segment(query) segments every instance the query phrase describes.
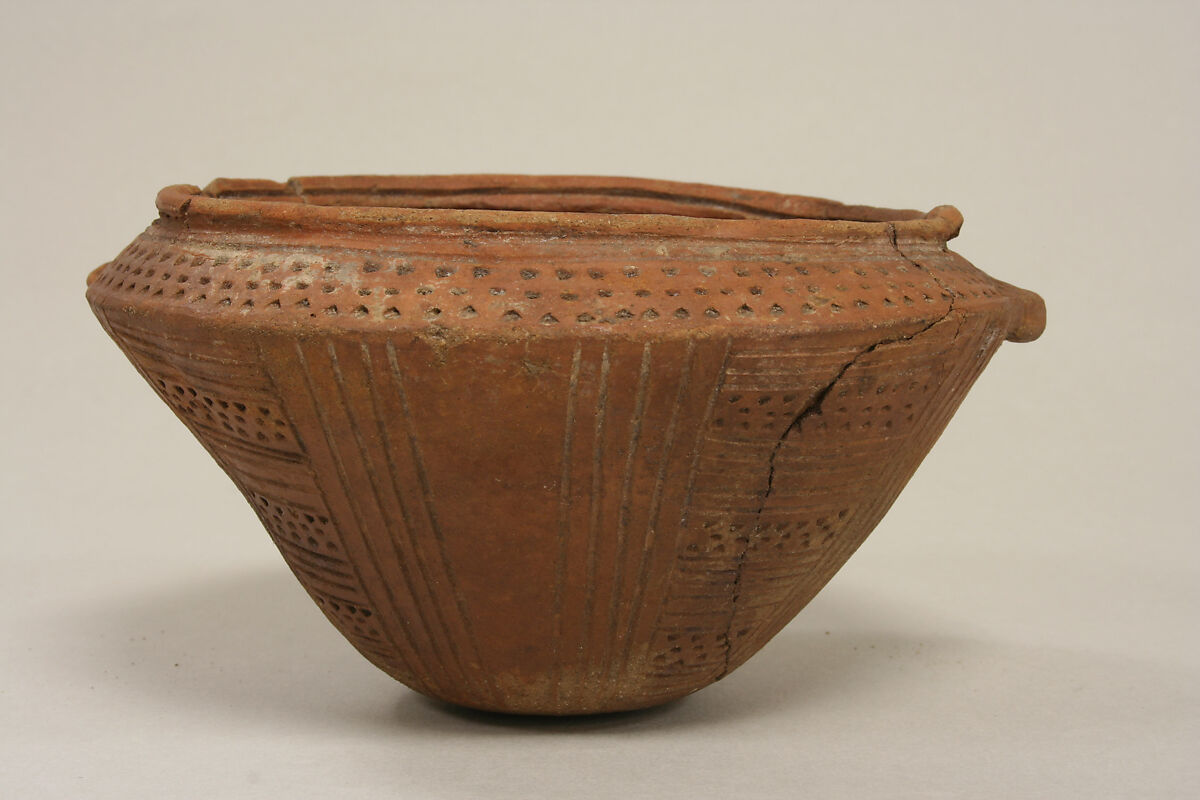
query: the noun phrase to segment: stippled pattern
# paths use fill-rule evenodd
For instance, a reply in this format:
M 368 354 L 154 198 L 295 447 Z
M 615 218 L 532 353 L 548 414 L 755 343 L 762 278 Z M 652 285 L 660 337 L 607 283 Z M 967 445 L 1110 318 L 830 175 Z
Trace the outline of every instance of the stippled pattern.
M 999 301 L 1000 293 L 990 280 L 961 259 L 952 259 L 926 243 L 893 244 L 884 230 L 877 248 L 851 250 L 823 244 L 783 250 L 752 242 L 744 244 L 665 242 L 653 247 L 610 241 L 583 261 L 573 264 L 543 244 L 516 262 L 503 257 L 504 240 L 496 235 L 473 234 L 391 251 L 320 247 L 273 248 L 195 234 L 183 239 L 170 226 L 153 227 L 99 272 L 92 289 L 118 302 L 173 307 L 203 316 L 231 312 L 250 321 L 403 328 L 442 324 L 466 331 L 500 329 L 540 332 L 562 326 L 583 331 L 628 328 L 651 331 L 744 329 L 810 330 L 829 325 L 852 326 L 865 317 L 877 324 L 904 325 L 927 317 L 945 295 L 939 273 L 954 281 L 955 291 L 968 300 Z M 913 262 L 914 257 L 935 264 L 928 269 Z

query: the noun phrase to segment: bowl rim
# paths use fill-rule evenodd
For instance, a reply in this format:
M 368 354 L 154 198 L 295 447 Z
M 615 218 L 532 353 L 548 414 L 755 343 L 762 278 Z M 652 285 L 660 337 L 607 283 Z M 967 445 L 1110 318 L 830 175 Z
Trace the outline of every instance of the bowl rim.
M 388 230 L 397 228 L 495 231 L 587 235 L 645 235 L 778 240 L 836 240 L 893 237 L 947 241 L 958 234 L 963 216 L 953 206 L 941 205 L 928 212 L 846 204 L 822 198 L 684 182 L 623 177 L 554 175 L 461 174 L 457 175 L 363 175 L 294 177 L 284 181 L 218 178 L 202 189 L 192 184 L 169 185 L 159 192 L 155 203 L 162 217 L 201 227 Z M 610 198 L 616 204 L 641 201 L 706 213 L 514 209 L 494 206 L 573 196 L 577 198 Z M 425 206 L 396 205 L 398 197 L 424 198 Z M 393 196 L 390 204 L 368 204 L 372 196 Z M 436 205 L 438 198 L 454 199 L 456 205 Z

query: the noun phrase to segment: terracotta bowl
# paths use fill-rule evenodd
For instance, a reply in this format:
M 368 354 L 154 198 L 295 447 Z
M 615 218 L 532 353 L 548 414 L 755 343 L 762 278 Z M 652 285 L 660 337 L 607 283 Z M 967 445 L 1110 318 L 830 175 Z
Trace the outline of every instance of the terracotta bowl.
M 946 247 L 962 223 L 952 206 L 924 213 L 701 185 L 615 178 L 456 176 L 216 180 L 205 189 L 172 185 L 158 195 L 159 218 L 114 259 L 89 275 L 88 301 L 107 332 L 242 491 L 300 582 L 334 625 L 372 663 L 417 691 L 465 706 L 519 713 L 564 714 L 634 709 L 677 699 L 726 676 L 778 633 L 836 572 L 889 508 L 1002 340 L 1032 341 L 1045 325 L 1042 299 L 985 275 Z

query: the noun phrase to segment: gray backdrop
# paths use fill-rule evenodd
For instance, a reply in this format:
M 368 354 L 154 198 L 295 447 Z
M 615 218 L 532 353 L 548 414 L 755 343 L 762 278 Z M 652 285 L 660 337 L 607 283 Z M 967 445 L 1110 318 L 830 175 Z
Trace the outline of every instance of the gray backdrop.
M 1196 791 L 1198 575 L 1197 266 L 1200 16 L 1196 3 L 610 2 L 5 3 L 1 32 L 0 221 L 4 256 L 0 561 L 0 794 L 13 797 L 573 797 L 1176 797 Z M 957 204 L 967 221 L 953 247 L 983 269 L 1046 297 L 1050 328 L 1037 344 L 1004 346 L 892 512 L 826 591 L 762 653 L 722 683 L 663 711 L 593 721 L 511 722 L 437 708 L 376 671 L 339 637 L 292 579 L 243 499 L 104 336 L 82 299 L 86 272 L 115 254 L 154 217 L 153 196 L 162 185 L 224 176 L 284 178 L 292 174 L 478 172 L 630 175 L 739 185 L 899 208 Z

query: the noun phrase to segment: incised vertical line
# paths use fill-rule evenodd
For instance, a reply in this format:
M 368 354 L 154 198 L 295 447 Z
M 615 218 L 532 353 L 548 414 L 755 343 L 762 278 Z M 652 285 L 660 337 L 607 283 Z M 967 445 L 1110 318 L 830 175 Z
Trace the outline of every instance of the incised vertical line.
M 646 530 L 636 578 L 629 624 L 622 649 L 620 661 L 625 664 L 630 655 L 631 643 L 638 623 L 643 615 L 642 601 L 648 579 L 649 558 L 656 540 L 667 471 L 673 451 L 679 420 L 679 414 L 688 392 L 696 349 L 694 340 L 689 338 L 685 350 L 684 361 L 675 398 L 664 437 L 661 457 L 650 498 Z
M 502 705 L 503 701 L 486 666 L 482 662 L 482 652 L 472 626 L 464 597 L 455 579 L 447 550 L 444 535 L 438 522 L 435 503 L 415 428 L 413 417 L 394 345 L 388 340 L 386 347 L 390 370 L 404 418 L 411 451 L 432 533 L 437 542 L 440 558 L 445 575 L 454 597 L 456 607 L 459 613 L 467 639 L 475 656 L 478 673 L 497 703 Z
M 558 551 L 555 568 L 553 612 L 553 656 L 556 679 L 554 683 L 554 700 L 558 701 L 563 672 L 559 649 L 562 636 L 563 597 L 565 589 L 565 577 L 569 546 L 571 497 L 572 449 L 575 426 L 576 402 L 581 362 L 582 344 L 576 343 L 568 386 L 561 460 L 558 532 Z
M 612 656 L 616 641 L 621 596 L 624 580 L 623 565 L 626 555 L 632 486 L 636 463 L 636 453 L 640 439 L 642 423 L 646 403 L 651 366 L 651 342 L 646 342 L 643 348 L 633 414 L 630 423 L 630 433 L 624 466 L 616 535 L 614 566 L 607 643 L 605 651 L 606 659 L 605 673 L 607 681 L 612 674 L 614 665 Z
M 378 558 L 366 535 L 366 529 L 350 489 L 348 476 L 337 448 L 337 441 L 317 396 L 310 366 L 301 342 L 297 340 L 294 344 L 306 389 L 309 395 L 313 410 L 324 436 L 342 488 L 342 493 L 358 528 L 363 547 L 372 556 L 372 564 L 378 564 Z M 419 663 L 424 670 L 426 682 L 439 687 L 441 682 L 436 680 L 430 668 L 417 647 L 405 623 L 402 619 L 400 627 L 412 656 L 411 667 Z M 374 567 L 391 605 L 389 611 L 395 608 L 395 602 L 387 583 Z M 398 648 L 397 643 L 391 633 L 390 626 L 381 624 L 381 628 L 394 648 Z M 364 580 L 362 587 L 365 596 L 370 600 Z
M 600 518 L 604 497 L 604 458 L 608 397 L 608 385 L 611 362 L 608 342 L 605 342 L 601 356 L 598 393 L 596 407 L 592 461 L 591 491 L 589 499 L 589 515 L 586 568 L 580 642 L 582 647 L 579 656 L 582 664 L 586 663 L 587 649 L 590 643 L 596 586 L 597 552 L 597 541 L 600 534 Z
M 401 490 L 397 467 L 393 453 L 393 444 L 379 406 L 378 392 L 374 380 L 370 380 L 367 387 L 371 400 L 372 411 L 382 444 L 393 495 L 400 512 L 403 530 L 413 554 L 412 560 L 420 576 L 420 582 L 413 579 L 408 567 L 408 558 L 402 553 L 399 540 L 401 533 L 389 530 L 389 536 L 402 576 L 414 603 L 414 609 L 427 623 L 431 620 L 421 611 L 417 588 L 419 584 L 423 588 L 427 606 L 431 609 L 432 620 L 441 628 L 443 635 L 442 647 L 448 650 L 461 676 L 466 677 L 465 664 L 442 608 L 432 590 L 436 582 L 429 572 L 425 557 L 418 546 L 419 538 L 415 533 L 412 518 Z M 368 344 L 364 342 L 361 346 L 364 366 L 367 375 L 373 375 L 374 362 Z M 445 657 L 440 652 L 438 656 L 444 668 L 448 667 Z M 380 499 L 381 492 L 377 491 L 376 496 Z M 437 650 L 436 639 L 434 645 Z

